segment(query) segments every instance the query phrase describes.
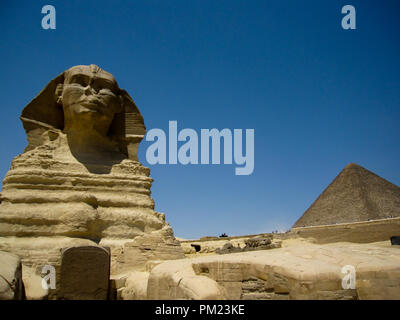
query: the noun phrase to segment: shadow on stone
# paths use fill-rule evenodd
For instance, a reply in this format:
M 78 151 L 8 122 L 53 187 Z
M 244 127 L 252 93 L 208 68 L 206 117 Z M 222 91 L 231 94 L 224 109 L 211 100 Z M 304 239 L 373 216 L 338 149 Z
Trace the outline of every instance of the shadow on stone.
M 400 245 L 400 236 L 392 236 L 390 239 L 392 245 Z

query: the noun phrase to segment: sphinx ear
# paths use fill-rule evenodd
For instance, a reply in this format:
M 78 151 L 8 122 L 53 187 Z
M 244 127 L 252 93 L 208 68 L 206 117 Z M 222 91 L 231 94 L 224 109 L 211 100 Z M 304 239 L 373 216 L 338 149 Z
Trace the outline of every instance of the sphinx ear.
M 64 72 L 49 82 L 45 88 L 23 109 L 20 117 L 27 135 L 28 145 L 25 151 L 30 150 L 44 143 L 42 135 L 45 132 L 50 129 L 58 129 L 62 130 L 64 126 L 64 119 L 63 110 L 59 108 L 57 95 L 56 93 L 64 81 Z
M 55 96 L 56 102 L 57 104 L 62 105 L 62 97 L 63 87 L 63 83 L 58 83 L 55 92 Z

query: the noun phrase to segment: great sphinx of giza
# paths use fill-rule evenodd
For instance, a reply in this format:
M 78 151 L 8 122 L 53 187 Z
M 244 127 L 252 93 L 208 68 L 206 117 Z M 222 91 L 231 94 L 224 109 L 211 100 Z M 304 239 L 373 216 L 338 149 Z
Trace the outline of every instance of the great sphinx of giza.
M 112 75 L 94 65 L 72 67 L 55 78 L 22 110 L 21 119 L 27 135 L 28 144 L 24 152 L 12 161 L 11 167 L 4 180 L 0 208 L 0 250 L 8 251 L 19 255 L 25 265 L 38 268 L 44 264 L 59 265 L 60 248 L 78 245 L 99 245 L 111 248 L 111 273 L 118 273 L 130 269 L 143 269 L 147 261 L 154 260 L 182 258 L 183 252 L 163 214 L 155 212 L 150 189 L 153 181 L 149 176 L 151 171 L 139 162 L 137 156 L 138 147 L 146 131 L 141 113 L 128 93 L 120 88 Z

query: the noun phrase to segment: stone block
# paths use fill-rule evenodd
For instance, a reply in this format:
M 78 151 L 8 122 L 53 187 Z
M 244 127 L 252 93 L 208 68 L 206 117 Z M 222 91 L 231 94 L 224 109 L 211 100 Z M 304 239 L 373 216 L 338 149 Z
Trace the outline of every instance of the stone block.
M 102 247 L 92 246 L 84 246 L 80 247 L 72 247 L 63 249 L 62 254 L 61 266 L 60 287 L 58 294 L 58 299 L 81 300 L 106 300 L 108 296 L 110 272 L 110 254 L 108 250 Z
M 22 270 L 21 259 L 16 255 L 6 252 L 0 251 L 0 300 L 20 300 L 24 298 L 24 289 L 22 279 Z

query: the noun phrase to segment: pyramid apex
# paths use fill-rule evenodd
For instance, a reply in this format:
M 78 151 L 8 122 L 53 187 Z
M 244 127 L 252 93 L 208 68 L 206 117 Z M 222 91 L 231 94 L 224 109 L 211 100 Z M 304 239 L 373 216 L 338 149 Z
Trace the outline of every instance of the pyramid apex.
M 355 163 L 350 163 L 346 165 L 345 169 L 358 168 L 362 167 L 361 166 Z

